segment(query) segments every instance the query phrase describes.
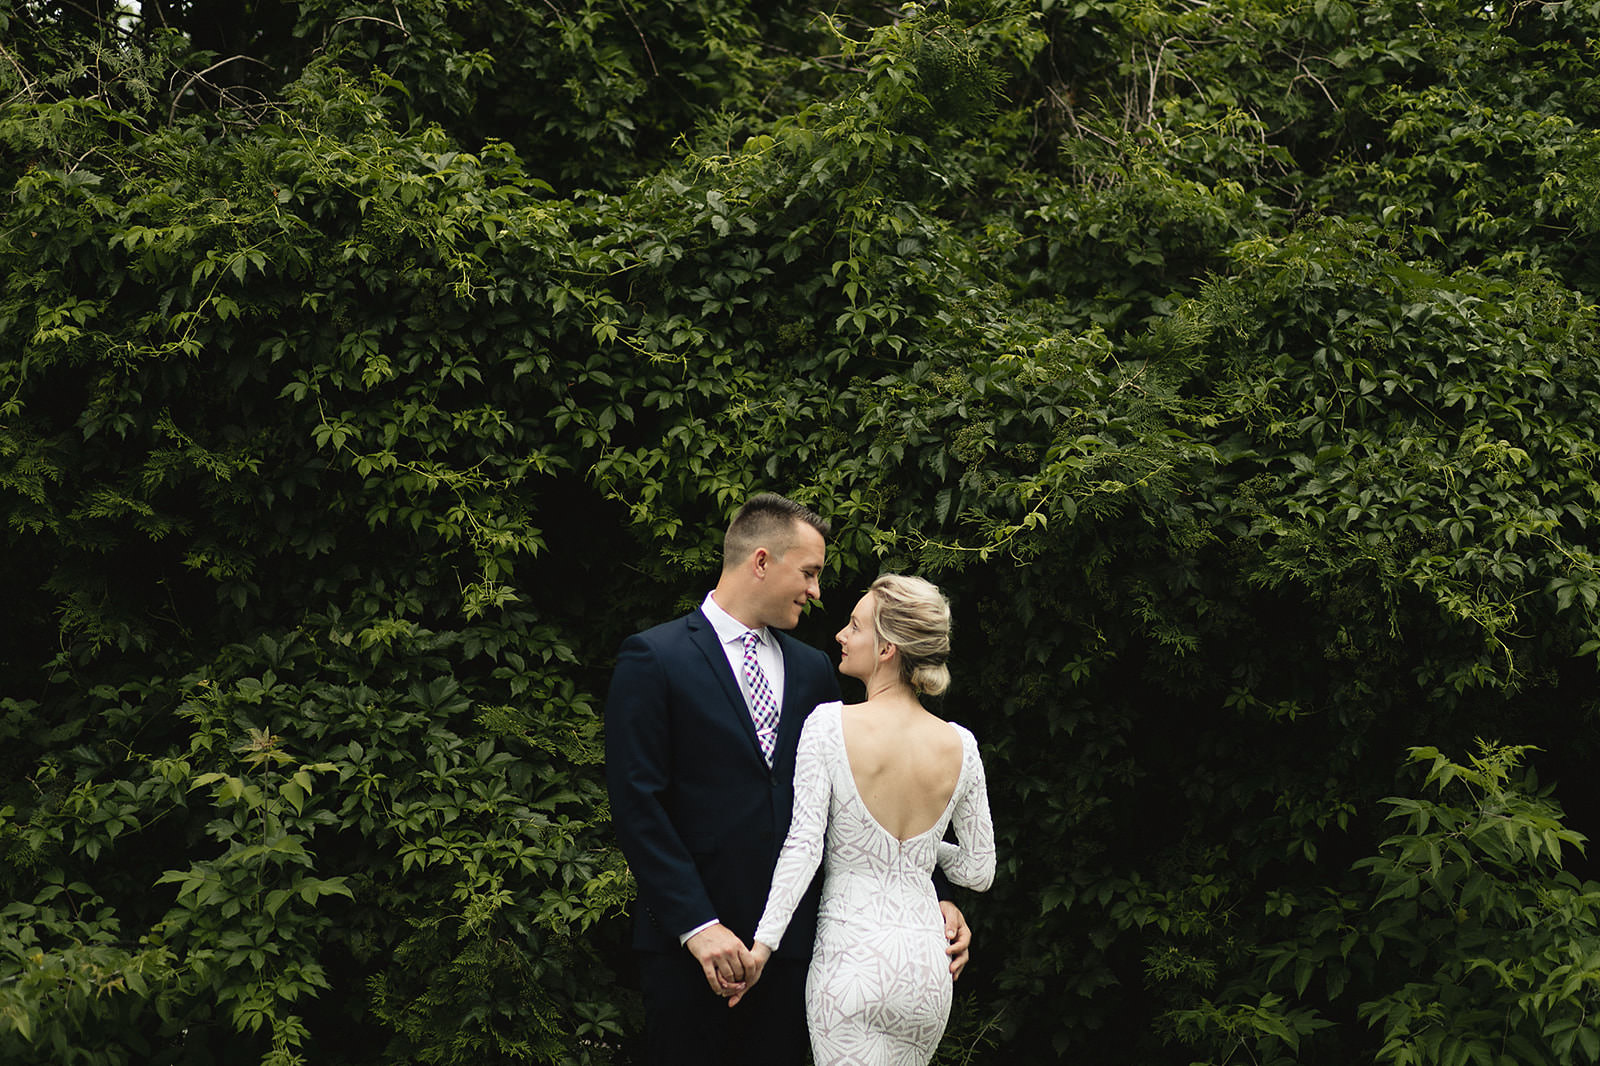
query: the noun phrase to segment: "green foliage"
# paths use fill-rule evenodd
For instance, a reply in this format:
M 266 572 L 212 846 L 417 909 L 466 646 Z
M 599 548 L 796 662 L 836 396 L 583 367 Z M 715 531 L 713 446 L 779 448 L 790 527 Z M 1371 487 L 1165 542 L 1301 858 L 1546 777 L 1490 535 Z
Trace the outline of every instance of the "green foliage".
M 800 634 L 824 645 L 843 598 L 883 569 L 933 573 L 957 606 L 956 686 L 941 708 L 983 740 L 1003 849 L 996 889 L 964 901 L 979 940 L 941 1061 L 1012 1061 L 1020 1049 L 1103 1062 L 1593 1062 L 1594 889 L 1582 879 L 1600 630 L 1593 411 L 1600 400 L 1593 275 L 1596 10 L 1572 3 L 1494 11 L 1449 3 L 961 3 L 809 10 L 738 3 L 548 4 L 465 3 L 162 6 L 168 21 L 26 2 L 1 13 L 0 432 L 0 858 L 0 1057 L 37 1062 L 626 1062 L 640 1029 L 621 921 L 633 889 L 606 825 L 598 711 L 617 640 L 696 601 L 714 577 L 721 523 L 756 488 L 788 490 L 833 516 L 828 598 Z M 1504 737 L 1461 765 L 1441 756 L 1481 736 Z
M 1487 745 L 1463 767 L 1430 748 L 1413 749 L 1412 759 L 1429 764 L 1426 782 L 1457 802 L 1394 800 L 1391 817 L 1404 823 L 1404 832 L 1386 840 L 1379 855 L 1364 863 L 1381 892 L 1374 903 L 1395 902 L 1371 933 L 1374 952 L 1383 944 L 1411 974 L 1402 986 L 1362 1006 L 1361 1015 L 1383 1036 L 1378 1062 L 1446 1063 L 1463 1058 L 1524 1063 L 1593 1061 L 1600 1056 L 1600 1034 L 1591 1017 L 1600 979 L 1600 884 L 1582 883 L 1563 869 L 1563 849 L 1581 850 L 1584 836 L 1563 826 L 1560 809 L 1542 792 L 1511 776 L 1525 749 Z
M 1424 786 L 1438 798 L 1392 797 L 1385 801 L 1401 831 L 1383 841 L 1377 853 L 1354 864 L 1367 877 L 1319 900 L 1279 900 L 1273 910 L 1297 930 L 1295 937 L 1259 948 L 1270 993 L 1231 989 L 1220 1003 L 1209 1000 L 1173 1014 L 1176 1031 L 1184 1040 L 1222 1050 L 1249 1047 L 1258 1061 L 1337 1061 L 1330 1034 L 1306 1038 L 1333 1025 L 1325 1014 L 1348 1011 L 1350 1003 L 1379 1041 L 1370 1056 L 1379 1063 L 1569 1063 L 1594 1061 L 1600 1044 L 1592 1016 L 1600 953 L 1600 884 L 1582 882 L 1564 867 L 1567 853 L 1582 850 L 1584 836 L 1566 827 L 1561 809 L 1522 765 L 1528 747 L 1478 742 L 1478 754 L 1459 764 L 1430 746 L 1411 749 L 1411 762 L 1426 769 Z

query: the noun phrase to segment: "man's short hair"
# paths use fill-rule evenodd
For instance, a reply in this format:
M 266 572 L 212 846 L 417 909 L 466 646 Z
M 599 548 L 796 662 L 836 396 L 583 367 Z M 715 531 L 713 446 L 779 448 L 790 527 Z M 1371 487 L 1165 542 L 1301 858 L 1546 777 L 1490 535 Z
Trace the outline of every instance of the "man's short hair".
M 830 523 L 808 507 L 775 493 L 762 493 L 748 499 L 730 522 L 724 537 L 723 566 L 725 570 L 740 563 L 759 547 L 764 547 L 780 558 L 795 542 L 795 527 L 798 522 L 808 525 L 826 538 L 830 531 Z

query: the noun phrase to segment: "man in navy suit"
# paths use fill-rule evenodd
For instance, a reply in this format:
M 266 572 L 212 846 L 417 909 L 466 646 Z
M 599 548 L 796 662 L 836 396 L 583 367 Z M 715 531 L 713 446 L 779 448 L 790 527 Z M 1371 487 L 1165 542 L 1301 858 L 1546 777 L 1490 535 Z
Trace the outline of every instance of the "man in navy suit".
M 820 882 L 813 885 L 761 980 L 733 1011 L 725 998 L 742 989 L 751 937 L 766 901 L 774 866 L 791 819 L 796 751 L 803 722 L 814 706 L 840 698 L 833 664 L 820 652 L 786 635 L 811 600 L 819 598 L 828 522 L 782 495 L 760 494 L 742 506 L 725 533 L 722 575 L 697 611 L 628 638 L 621 647 L 607 702 L 607 773 L 614 826 L 639 888 L 633 944 L 639 955 L 651 1063 L 717 1064 L 750 1061 L 798 1066 L 805 1059 L 804 985 L 814 934 Z M 964 966 L 970 936 L 958 908 L 943 902 L 954 975 Z

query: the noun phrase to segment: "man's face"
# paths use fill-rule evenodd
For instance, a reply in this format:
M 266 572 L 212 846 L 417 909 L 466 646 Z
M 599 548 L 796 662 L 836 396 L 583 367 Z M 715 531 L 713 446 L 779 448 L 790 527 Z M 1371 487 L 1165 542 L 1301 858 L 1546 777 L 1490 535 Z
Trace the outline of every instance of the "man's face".
M 820 578 L 825 562 L 825 540 L 818 531 L 806 523 L 796 521 L 793 542 L 780 554 L 767 554 L 763 561 L 758 562 L 758 572 L 762 580 L 763 624 L 787 630 L 797 625 L 805 605 L 812 599 L 820 599 Z

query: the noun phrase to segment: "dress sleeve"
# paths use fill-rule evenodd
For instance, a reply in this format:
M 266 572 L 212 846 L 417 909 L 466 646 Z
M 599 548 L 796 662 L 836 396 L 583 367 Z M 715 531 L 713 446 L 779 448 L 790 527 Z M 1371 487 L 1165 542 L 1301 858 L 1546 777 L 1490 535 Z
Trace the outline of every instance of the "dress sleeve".
M 826 746 L 832 715 L 813 713 L 806 720 L 799 743 L 794 781 L 794 798 L 791 824 L 776 865 L 772 884 L 765 908 L 753 938 L 776 951 L 796 908 L 811 882 L 822 856 L 831 801 L 832 788 Z
M 938 864 L 950 881 L 958 885 L 979 891 L 987 890 L 992 883 L 996 866 L 996 850 L 993 826 L 987 796 L 985 773 L 975 740 L 970 733 L 963 730 L 964 757 L 970 760 L 973 770 L 970 778 L 963 788 L 952 817 L 952 822 L 959 844 L 941 841 L 938 846 Z

